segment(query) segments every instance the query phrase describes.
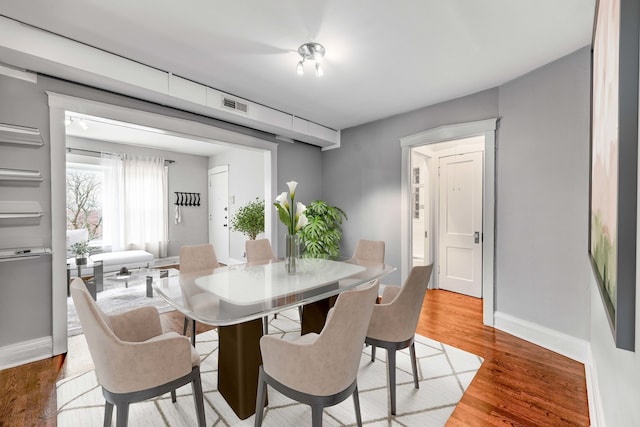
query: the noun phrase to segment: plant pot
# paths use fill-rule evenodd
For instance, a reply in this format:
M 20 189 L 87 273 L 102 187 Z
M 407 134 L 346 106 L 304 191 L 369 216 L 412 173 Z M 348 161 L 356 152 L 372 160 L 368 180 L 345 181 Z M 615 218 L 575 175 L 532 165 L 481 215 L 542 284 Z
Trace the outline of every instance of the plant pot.
M 87 263 L 87 258 L 83 256 L 84 257 L 76 257 L 76 265 L 86 265 Z

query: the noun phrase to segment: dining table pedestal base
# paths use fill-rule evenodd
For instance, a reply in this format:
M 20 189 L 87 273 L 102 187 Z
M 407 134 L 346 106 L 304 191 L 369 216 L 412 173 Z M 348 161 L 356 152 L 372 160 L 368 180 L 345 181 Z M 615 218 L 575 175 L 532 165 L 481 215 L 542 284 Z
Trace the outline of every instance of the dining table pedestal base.
M 259 341 L 263 334 L 262 318 L 234 325 L 218 327 L 219 340 L 218 379 L 218 390 L 240 419 L 245 419 L 255 414 L 259 367 L 262 363 Z
M 313 332 L 319 334 L 322 330 L 325 324 L 327 315 L 330 309 L 334 306 L 338 296 L 333 296 L 328 298 L 327 298 L 304 305 L 302 310 L 301 327 L 301 335 Z

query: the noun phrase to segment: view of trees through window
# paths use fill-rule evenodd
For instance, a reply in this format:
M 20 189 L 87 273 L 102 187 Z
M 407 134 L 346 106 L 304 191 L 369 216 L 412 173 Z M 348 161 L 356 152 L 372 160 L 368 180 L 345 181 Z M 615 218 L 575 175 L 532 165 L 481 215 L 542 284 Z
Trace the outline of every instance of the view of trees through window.
M 91 165 L 73 165 L 67 164 L 66 185 L 67 183 L 67 229 L 78 229 L 87 228 L 89 235 L 89 240 L 102 239 L 102 223 L 103 219 L 102 210 L 102 192 L 104 177 L 104 172 L 98 167 Z

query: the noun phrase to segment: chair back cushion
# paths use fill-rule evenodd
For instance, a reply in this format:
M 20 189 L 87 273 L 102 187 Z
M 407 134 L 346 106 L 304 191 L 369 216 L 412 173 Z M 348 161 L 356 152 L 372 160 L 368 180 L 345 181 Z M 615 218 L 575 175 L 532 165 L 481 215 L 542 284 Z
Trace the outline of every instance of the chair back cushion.
M 247 263 L 264 263 L 273 260 L 277 260 L 273 252 L 272 248 L 268 239 L 257 239 L 255 240 L 248 240 L 245 242 L 245 246 Z
M 220 266 L 219 265 L 213 246 L 210 244 L 183 246 L 180 249 L 180 273 L 190 273 L 214 269 Z
M 385 241 L 375 241 L 360 239 L 358 242 L 352 258 L 361 261 L 373 262 L 380 263 L 384 263 L 385 253 Z
M 97 377 L 99 383 L 109 390 L 117 389 L 117 385 L 113 383 L 114 375 L 113 355 L 120 340 L 113 332 L 108 316 L 99 308 L 92 298 L 81 278 L 75 278 L 72 282 L 70 286 L 71 295 L 80 321 L 95 368 Z
M 378 292 L 379 284 L 377 280 L 365 287 L 342 292 L 339 296 L 334 306 L 330 311 L 323 329 L 319 335 L 312 333 L 302 336 L 284 350 L 282 339 L 266 336 L 261 339 L 261 347 L 265 372 L 286 386 L 302 392 L 318 396 L 331 396 L 344 390 L 355 381 L 359 366 L 367 327 Z
M 367 337 L 392 342 L 402 342 L 411 338 L 415 333 L 425 295 L 431 275 L 433 265 L 413 267 L 408 277 L 397 296 L 390 303 L 375 305 L 367 333 Z

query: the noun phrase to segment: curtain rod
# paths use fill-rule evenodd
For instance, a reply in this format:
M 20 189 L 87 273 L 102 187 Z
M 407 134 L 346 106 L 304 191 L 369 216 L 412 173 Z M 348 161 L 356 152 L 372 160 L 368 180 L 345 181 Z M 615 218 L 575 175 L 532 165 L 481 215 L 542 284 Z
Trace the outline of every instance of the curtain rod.
M 96 155 L 100 155 L 104 154 L 117 156 L 121 158 L 121 154 L 117 153 L 104 152 L 92 150 L 84 149 L 77 148 L 67 147 L 67 152 L 71 153 L 72 151 L 88 153 Z M 175 160 L 165 159 L 164 162 L 170 164 L 176 163 L 175 162 Z

